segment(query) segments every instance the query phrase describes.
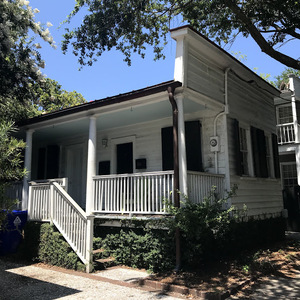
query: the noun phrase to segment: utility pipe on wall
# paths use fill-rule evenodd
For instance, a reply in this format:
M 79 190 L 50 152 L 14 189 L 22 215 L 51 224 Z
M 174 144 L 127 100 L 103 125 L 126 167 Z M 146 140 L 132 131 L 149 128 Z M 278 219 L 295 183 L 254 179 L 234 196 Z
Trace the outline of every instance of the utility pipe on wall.
M 224 77 L 224 111 L 221 112 L 215 117 L 214 122 L 214 136 L 217 136 L 217 120 L 222 116 L 229 113 L 228 100 L 228 72 L 230 71 L 230 67 L 225 70 Z M 218 174 L 218 153 L 219 152 L 215 151 L 215 173 Z

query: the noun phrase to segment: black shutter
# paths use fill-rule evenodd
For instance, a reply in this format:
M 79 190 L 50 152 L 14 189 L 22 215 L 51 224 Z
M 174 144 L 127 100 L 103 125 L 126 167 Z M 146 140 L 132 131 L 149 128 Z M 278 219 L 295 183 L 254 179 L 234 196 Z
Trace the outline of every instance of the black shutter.
M 280 178 L 280 169 L 279 156 L 278 145 L 277 136 L 276 134 L 272 134 L 272 146 L 273 154 L 274 166 L 275 178 Z
M 46 173 L 46 177 L 47 179 L 58 178 L 59 172 L 59 157 L 60 149 L 58 145 L 50 145 L 48 146 L 47 147 L 47 155 L 46 168 L 47 172 Z
M 202 159 L 201 148 L 201 125 L 199 121 L 186 121 L 185 124 L 186 151 L 187 163 L 187 169 L 191 171 L 203 171 Z M 161 129 L 162 144 L 162 164 L 163 170 L 174 170 L 173 164 L 174 166 L 173 157 L 173 127 L 167 127 Z
M 162 167 L 163 171 L 169 170 L 173 170 L 174 169 L 173 164 L 173 156 L 174 158 L 173 151 L 173 127 L 167 127 L 161 129 L 162 149 Z
M 240 138 L 239 125 L 239 121 L 235 119 L 233 121 L 233 131 L 234 137 L 233 135 L 234 141 L 234 148 L 235 160 L 235 164 L 236 174 L 240 176 L 244 175 L 243 174 L 243 170 L 241 154 L 240 147 Z
M 203 171 L 202 161 L 201 144 L 201 125 L 199 121 L 187 121 L 189 122 L 185 122 L 185 128 L 186 146 L 187 166 L 187 170 L 194 171 Z
M 251 134 L 252 150 L 253 154 L 254 170 L 255 176 L 258 177 L 267 178 L 268 176 L 267 156 L 266 147 L 266 141 L 264 133 L 264 131 L 260 129 L 253 127 L 251 127 Z
M 37 179 L 45 179 L 45 173 L 46 155 L 46 148 L 39 148 L 38 155 L 38 164 L 37 175 Z

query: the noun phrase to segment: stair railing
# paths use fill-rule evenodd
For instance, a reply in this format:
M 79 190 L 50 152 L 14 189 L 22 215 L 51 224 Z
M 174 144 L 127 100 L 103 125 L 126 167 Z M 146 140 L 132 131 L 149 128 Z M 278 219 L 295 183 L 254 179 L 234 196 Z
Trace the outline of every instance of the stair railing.
M 85 212 L 70 196 L 57 182 L 52 182 L 50 189 L 51 207 L 50 211 L 51 219 L 53 223 L 61 233 L 72 248 L 76 252 L 78 256 L 86 266 L 86 271 L 90 272 L 92 268 L 92 258 L 93 224 L 94 216 L 87 216 Z

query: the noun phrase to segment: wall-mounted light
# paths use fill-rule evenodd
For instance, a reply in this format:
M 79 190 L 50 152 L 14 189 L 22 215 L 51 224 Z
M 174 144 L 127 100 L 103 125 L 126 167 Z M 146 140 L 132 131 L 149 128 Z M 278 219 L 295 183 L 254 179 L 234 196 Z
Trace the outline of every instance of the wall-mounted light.
M 102 144 L 103 148 L 106 148 L 108 145 L 108 140 L 104 138 L 103 140 L 102 138 Z

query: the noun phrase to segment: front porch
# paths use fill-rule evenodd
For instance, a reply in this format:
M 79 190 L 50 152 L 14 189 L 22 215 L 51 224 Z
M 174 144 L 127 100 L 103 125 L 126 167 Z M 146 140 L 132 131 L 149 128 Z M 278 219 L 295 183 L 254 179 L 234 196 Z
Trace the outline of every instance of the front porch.
M 88 213 L 81 208 L 68 193 L 68 182 L 67 178 L 61 178 L 44 180 L 30 181 L 29 186 L 28 201 L 28 220 L 35 221 L 50 222 L 54 224 L 82 261 L 87 267 L 87 272 L 91 272 L 94 218 L 110 219 L 131 218 L 149 218 L 155 216 L 162 216 L 167 214 L 166 207 L 166 201 L 173 203 L 173 187 L 174 171 L 161 171 L 159 172 L 154 172 L 114 175 L 93 176 L 93 184 L 92 213 Z M 189 200 L 200 203 L 204 197 L 209 195 L 213 186 L 217 189 L 214 191 L 222 197 L 225 190 L 224 175 L 212 174 L 200 172 L 188 172 L 188 188 L 189 192 L 188 196 Z M 17 183 L 8 191 L 8 195 L 13 198 L 17 198 L 22 202 L 22 195 L 20 192 L 22 185 Z
M 131 217 L 157 215 L 166 215 L 166 202 L 173 203 L 173 187 L 174 171 L 160 171 L 158 172 L 150 172 L 127 174 L 93 176 L 93 191 L 91 211 L 93 216 L 106 218 L 112 215 L 126 216 Z M 29 183 L 28 208 L 28 215 L 30 220 L 41 221 L 52 221 L 53 209 L 68 210 L 63 204 L 58 202 L 53 191 L 52 191 L 54 183 L 64 190 L 65 200 L 74 203 L 86 214 L 86 212 L 72 199 L 68 193 L 68 178 L 58 178 L 54 179 L 31 181 Z M 195 203 L 200 203 L 206 195 L 208 196 L 213 186 L 216 187 L 216 193 L 222 197 L 225 189 L 224 182 L 224 175 L 188 171 L 188 198 Z M 20 182 L 10 190 L 10 197 L 14 197 L 22 200 L 20 196 Z M 70 211 L 65 211 L 66 216 Z

